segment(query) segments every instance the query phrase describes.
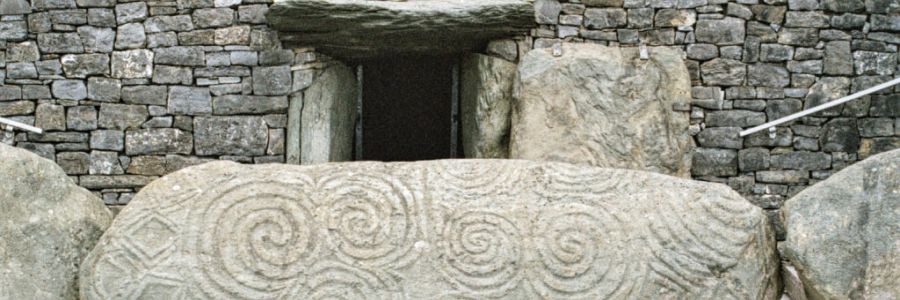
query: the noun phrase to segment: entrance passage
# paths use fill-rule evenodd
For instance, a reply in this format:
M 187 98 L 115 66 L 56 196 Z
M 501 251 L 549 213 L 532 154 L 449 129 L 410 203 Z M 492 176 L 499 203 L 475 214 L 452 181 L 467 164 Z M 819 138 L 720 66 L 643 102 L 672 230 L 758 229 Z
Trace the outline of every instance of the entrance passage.
M 356 147 L 358 160 L 398 161 L 408 161 L 453 158 L 456 154 L 456 144 L 455 100 L 457 96 L 454 77 L 459 73 L 454 70 L 456 58 L 399 58 L 374 61 L 362 64 L 361 80 L 362 86 L 362 127 L 357 130 L 357 143 L 362 143 Z

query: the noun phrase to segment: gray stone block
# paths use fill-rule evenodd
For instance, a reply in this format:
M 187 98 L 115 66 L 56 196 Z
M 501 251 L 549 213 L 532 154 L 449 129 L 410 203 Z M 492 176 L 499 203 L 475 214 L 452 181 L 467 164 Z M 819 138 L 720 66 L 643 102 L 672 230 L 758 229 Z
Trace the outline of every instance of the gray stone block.
M 120 130 L 138 128 L 150 117 L 146 106 L 142 105 L 114 104 L 107 104 L 105 103 L 101 105 L 99 115 L 99 127 L 106 129 L 118 129 Z
M 145 29 L 147 33 L 154 33 L 172 31 L 180 32 L 193 30 L 194 26 L 189 15 L 177 15 L 173 16 L 159 16 L 149 17 L 144 23 Z
M 261 117 L 230 116 L 228 117 L 198 117 L 194 118 L 195 148 L 196 154 L 205 156 L 216 155 L 235 155 L 258 156 L 265 155 L 268 143 L 268 128 Z
M 253 67 L 253 90 L 255 95 L 285 95 L 290 92 L 292 84 L 290 66 L 275 66 L 271 67 Z
M 80 26 L 78 29 L 78 33 L 84 45 L 85 52 L 90 53 L 105 53 L 112 52 L 114 46 L 116 34 L 114 29 L 89 26 Z
M 108 54 L 91 54 L 73 55 L 65 55 L 60 59 L 62 68 L 66 75 L 66 77 L 73 78 L 85 78 L 91 75 L 109 75 L 110 71 L 110 60 Z
M 288 101 L 286 96 L 267 97 L 263 96 L 234 95 L 226 95 L 213 98 L 213 113 L 217 115 L 236 115 L 249 114 L 254 115 L 261 114 L 286 113 L 288 108 Z
M 87 174 L 89 170 L 90 158 L 89 154 L 82 152 L 61 152 L 56 155 L 56 162 L 63 170 L 68 175 L 80 175 Z
M 125 149 L 126 155 L 174 154 L 190 154 L 193 148 L 193 135 L 189 132 L 185 132 L 181 130 L 173 128 L 154 128 L 151 129 L 127 130 L 125 140 Z
M 696 41 L 702 43 L 708 43 L 720 45 L 740 45 L 744 43 L 746 33 L 745 26 L 745 21 L 741 19 L 732 17 L 727 17 L 723 19 L 704 19 L 698 20 L 695 29 Z
M 737 60 L 723 59 L 717 58 L 702 64 L 700 71 L 704 83 L 708 85 L 716 85 L 731 86 L 743 84 L 747 74 L 747 68 L 745 64 Z
M 822 151 L 829 152 L 840 152 L 855 153 L 859 148 L 860 142 L 860 138 L 857 125 L 857 120 L 853 118 L 835 118 L 828 122 L 824 125 L 822 135 L 820 138 L 820 143 L 822 146 Z
M 82 80 L 55 80 L 51 85 L 51 89 L 52 93 L 55 98 L 70 100 L 81 100 L 86 99 L 87 95 L 87 88 Z
M 598 29 L 615 28 L 625 26 L 627 23 L 627 15 L 625 9 L 611 8 L 589 8 L 585 10 L 584 17 L 585 17 L 584 24 L 588 29 Z
M 234 10 L 227 8 L 209 8 L 207 9 L 201 9 L 195 10 L 192 14 L 193 21 L 197 28 L 215 28 L 233 25 L 235 16 Z
M 122 98 L 123 102 L 130 104 L 159 105 L 167 105 L 168 90 L 167 86 L 140 85 L 142 86 L 126 86 L 122 88 Z
M 153 75 L 152 82 L 156 84 L 172 84 L 189 85 L 193 84 L 192 70 L 187 67 L 182 67 L 159 65 L 155 65 Z
M 694 176 L 732 176 L 737 175 L 737 151 L 727 149 L 705 148 L 697 148 L 693 151 L 691 173 Z
M 117 152 L 103 151 L 92 151 L 90 155 L 90 159 L 89 174 L 94 175 L 114 175 L 125 174 L 119 162 Z
M 760 125 L 766 122 L 766 114 L 762 112 L 749 111 L 743 110 L 727 110 L 723 111 L 712 111 L 708 112 L 705 120 L 708 127 L 748 127 Z
M 134 49 L 143 48 L 146 44 L 146 37 L 144 27 L 141 23 L 130 23 L 128 24 L 120 25 L 117 29 L 117 37 L 115 43 L 115 50 Z
M 62 131 L 66 129 L 65 112 L 65 108 L 60 105 L 46 104 L 42 103 L 37 106 L 35 112 L 35 117 L 34 126 L 38 127 L 46 131 Z
M 135 50 L 119 51 L 113 52 L 111 62 L 112 76 L 116 78 L 130 79 L 139 78 L 150 78 L 152 75 L 152 69 L 154 54 L 151 50 Z
M 153 50 L 155 55 L 154 62 L 157 64 L 184 66 L 205 66 L 206 61 L 205 54 L 201 47 L 193 47 L 178 46 L 174 47 L 158 48 Z
M 697 141 L 701 147 L 710 148 L 717 148 L 740 149 L 743 147 L 743 139 L 739 135 L 741 128 L 737 127 L 712 127 L 702 130 L 697 136 Z
M 14 63 L 8 63 L 6 67 L 6 76 L 11 79 L 34 79 L 38 78 L 37 70 L 33 62 L 16 62 Z
M 199 115 L 208 114 L 212 113 L 211 95 L 208 88 L 202 87 L 174 86 L 170 86 L 168 93 L 168 110 L 170 114 Z
M 42 33 L 38 34 L 38 44 L 39 48 L 42 53 L 54 53 L 61 54 L 72 53 L 76 54 L 85 52 L 79 33 L 69 32 L 71 33 Z M 2 28 L 0 28 L 0 32 L 2 32 Z
M 790 82 L 790 74 L 787 69 L 779 65 L 773 64 L 752 64 L 747 67 L 747 80 L 748 84 L 756 86 L 771 87 L 779 88 L 788 86 Z
M 125 133 L 121 130 L 96 130 L 91 132 L 90 143 L 90 148 L 97 150 L 105 150 L 120 151 L 124 150 Z
M 142 1 L 138 1 L 140 2 L 135 2 L 119 4 L 115 6 L 116 21 L 120 25 L 133 22 L 140 22 L 146 19 L 148 15 L 148 11 L 147 4 Z
M 88 99 L 105 102 L 118 102 L 121 98 L 121 82 L 117 79 L 98 77 L 92 77 L 88 79 L 87 87 L 88 93 Z
M 40 55 L 37 44 L 33 41 L 27 41 L 20 43 L 12 43 L 7 45 L 6 52 L 6 62 L 34 62 L 40 59 Z
M 97 109 L 93 106 L 76 106 L 67 108 L 66 117 L 66 125 L 69 130 L 85 131 L 97 129 Z
M 738 164 L 741 172 L 750 172 L 764 170 L 768 169 L 770 166 L 770 151 L 765 148 L 748 148 L 746 149 L 742 149 L 738 151 Z

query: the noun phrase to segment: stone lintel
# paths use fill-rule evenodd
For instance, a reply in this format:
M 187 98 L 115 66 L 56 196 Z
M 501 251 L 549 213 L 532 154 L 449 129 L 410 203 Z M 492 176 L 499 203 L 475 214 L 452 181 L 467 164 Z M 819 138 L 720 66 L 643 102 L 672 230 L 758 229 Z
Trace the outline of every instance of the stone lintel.
M 534 26 L 534 7 L 531 0 L 411 0 L 404 2 L 387 1 L 333 0 L 280 0 L 271 7 L 267 16 L 270 26 L 280 31 L 280 36 L 287 46 L 315 47 L 324 53 L 346 60 L 362 60 L 397 54 L 416 55 L 436 55 L 462 52 L 480 47 L 490 40 L 524 34 Z

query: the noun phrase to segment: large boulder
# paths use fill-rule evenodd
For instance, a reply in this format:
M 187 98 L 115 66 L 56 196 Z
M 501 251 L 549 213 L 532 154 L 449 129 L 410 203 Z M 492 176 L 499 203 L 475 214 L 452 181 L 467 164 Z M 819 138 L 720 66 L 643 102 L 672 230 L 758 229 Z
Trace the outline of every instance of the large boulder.
M 874 156 L 836 173 L 826 180 L 806 189 L 786 202 L 783 208 L 784 220 L 787 232 L 785 254 L 798 271 L 810 299 L 900 299 L 900 149 Z
M 377 162 L 313 165 L 241 165 L 229 162 L 214 162 L 173 173 L 146 186 L 124 209 L 81 268 L 83 299 L 325 299 L 487 299 L 625 299 L 759 299 L 774 295 L 778 288 L 774 237 L 761 211 L 724 185 L 691 181 L 647 172 L 595 168 L 556 163 L 503 160 L 460 160 L 386 164 Z
M 690 78 L 680 51 L 662 47 L 649 49 L 649 59 L 641 60 L 637 48 L 608 47 L 592 44 L 567 44 L 562 44 L 561 55 L 555 55 L 551 49 L 530 51 L 519 64 L 514 99 L 510 148 L 510 158 L 560 161 L 609 167 L 645 170 L 685 177 L 689 175 L 692 140 L 689 134 L 689 117 L 687 113 L 672 110 L 674 106 L 688 107 L 691 96 Z
M 57 164 L 24 150 L 0 144 L 0 299 L 78 299 L 77 275 L 80 263 L 112 221 L 112 215 L 99 198 L 74 183 Z

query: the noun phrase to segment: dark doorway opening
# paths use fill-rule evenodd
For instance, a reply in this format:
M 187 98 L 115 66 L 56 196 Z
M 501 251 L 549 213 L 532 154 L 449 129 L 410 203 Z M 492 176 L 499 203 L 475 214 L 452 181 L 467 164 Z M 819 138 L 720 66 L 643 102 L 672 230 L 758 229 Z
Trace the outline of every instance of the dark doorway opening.
M 362 87 L 361 92 L 361 127 L 357 131 L 357 160 L 400 161 L 431 160 L 455 157 L 459 146 L 457 142 L 458 134 L 456 116 L 457 80 L 458 76 L 457 61 L 456 57 L 406 57 L 402 58 L 387 59 L 362 63 L 359 74 Z

